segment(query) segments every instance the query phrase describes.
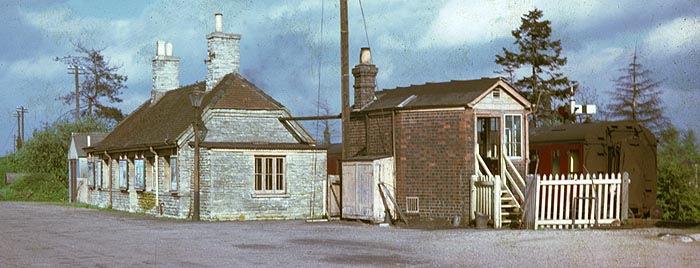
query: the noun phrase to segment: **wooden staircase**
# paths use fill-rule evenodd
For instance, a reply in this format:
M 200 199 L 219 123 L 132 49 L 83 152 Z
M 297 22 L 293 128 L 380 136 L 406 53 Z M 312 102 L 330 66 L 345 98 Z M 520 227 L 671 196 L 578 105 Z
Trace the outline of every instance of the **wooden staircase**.
M 503 226 L 520 227 L 523 212 L 522 205 L 525 199 L 523 193 L 525 190 L 526 185 L 518 171 L 506 155 L 501 154 L 500 173 L 494 176 L 478 153 L 476 155 L 477 166 L 476 169 L 477 173 L 475 177 L 481 176 L 485 178 L 491 178 L 485 180 L 491 182 L 493 191 L 490 195 L 492 199 L 488 203 L 493 202 L 487 211 L 491 211 L 494 228 L 498 229 Z M 476 197 L 472 199 L 472 206 L 480 202 L 474 200 L 489 200 L 489 198 L 485 199 Z M 482 190 L 479 194 L 485 194 Z M 471 211 L 476 211 L 474 207 Z M 482 182 L 481 185 L 486 185 Z M 500 191 L 495 190 L 500 188 Z

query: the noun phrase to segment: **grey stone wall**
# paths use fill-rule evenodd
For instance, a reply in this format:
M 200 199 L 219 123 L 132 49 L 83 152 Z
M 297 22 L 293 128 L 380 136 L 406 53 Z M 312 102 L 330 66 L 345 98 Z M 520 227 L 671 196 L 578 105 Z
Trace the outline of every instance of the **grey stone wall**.
M 214 88 L 219 81 L 226 75 L 230 73 L 239 72 L 240 61 L 239 57 L 240 53 L 240 40 L 241 36 L 237 34 L 230 34 L 218 32 L 214 32 L 207 36 L 208 52 L 207 65 L 208 71 L 206 79 L 206 90 L 208 91 Z
M 201 218 L 211 220 L 254 220 L 277 219 L 305 219 L 313 217 L 318 218 L 324 216 L 324 188 L 326 184 L 326 154 L 325 150 L 305 151 L 290 151 L 280 150 L 270 151 L 214 150 L 202 155 L 205 156 L 200 187 L 201 193 Z M 272 195 L 256 194 L 254 188 L 254 160 L 256 156 L 270 156 L 285 157 L 285 171 L 286 194 Z
M 228 110 L 216 109 L 209 111 L 210 115 L 205 124 L 208 130 L 206 140 L 210 142 L 257 142 L 280 143 L 296 143 L 298 142 L 277 118 L 290 116 L 285 111 L 281 110 L 272 111 L 258 110 Z

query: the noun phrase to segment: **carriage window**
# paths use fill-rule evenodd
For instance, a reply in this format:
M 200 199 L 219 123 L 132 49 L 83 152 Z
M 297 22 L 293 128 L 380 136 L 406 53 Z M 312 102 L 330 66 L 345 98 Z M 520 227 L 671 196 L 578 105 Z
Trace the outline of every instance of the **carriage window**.
M 581 171 L 579 161 L 579 151 L 580 150 L 577 149 L 573 150 L 569 150 L 568 154 L 569 156 L 569 173 L 580 173 Z
M 552 164 L 551 173 L 554 174 L 560 174 L 560 159 L 559 150 L 552 150 Z

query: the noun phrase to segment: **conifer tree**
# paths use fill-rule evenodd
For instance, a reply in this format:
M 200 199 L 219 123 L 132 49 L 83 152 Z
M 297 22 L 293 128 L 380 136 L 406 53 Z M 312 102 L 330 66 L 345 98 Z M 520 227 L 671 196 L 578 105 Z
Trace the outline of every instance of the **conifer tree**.
M 509 74 L 513 86 L 525 93 L 526 98 L 533 104 L 531 124 L 536 127 L 542 125 L 549 125 L 557 121 L 558 114 L 553 107 L 557 101 L 562 101 L 566 99 L 571 81 L 558 70 L 567 63 L 567 58 L 560 55 L 562 49 L 560 40 L 551 40 L 552 29 L 550 20 L 542 20 L 543 14 L 541 10 L 535 9 L 521 17 L 521 26 L 512 32 L 517 50 L 513 51 L 503 48 L 503 55 L 496 55 L 495 62 L 504 68 L 496 73 Z M 516 80 L 513 76 L 513 72 L 526 67 L 529 75 Z
M 652 71 L 646 69 L 639 63 L 636 48 L 631 62 L 626 68 L 619 69 L 624 74 L 615 80 L 615 90 L 608 93 L 612 94 L 611 103 L 606 106 L 609 114 L 613 119 L 634 121 L 648 128 L 658 135 L 663 130 L 669 126 L 668 120 L 663 116 L 662 107 L 662 102 L 660 98 L 662 91 L 660 88 L 661 82 L 653 80 L 650 76 Z

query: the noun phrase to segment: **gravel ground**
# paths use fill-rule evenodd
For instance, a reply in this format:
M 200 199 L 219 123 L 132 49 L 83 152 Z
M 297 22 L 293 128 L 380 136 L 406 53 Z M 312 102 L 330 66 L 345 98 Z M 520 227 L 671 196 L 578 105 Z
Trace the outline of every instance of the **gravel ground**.
M 451 229 L 447 230 L 420 230 L 373 226 L 350 222 L 330 222 L 308 223 L 301 221 L 195 222 L 156 219 L 151 217 L 123 213 L 45 204 L 0 202 L 0 267 L 280 267 L 309 267 L 313 265 L 328 267 L 671 267 L 700 267 L 700 241 L 684 242 L 666 234 L 682 233 L 691 238 L 698 235 L 683 230 L 654 228 L 615 230 L 547 230 L 543 231 Z

